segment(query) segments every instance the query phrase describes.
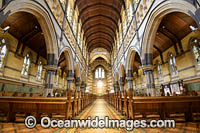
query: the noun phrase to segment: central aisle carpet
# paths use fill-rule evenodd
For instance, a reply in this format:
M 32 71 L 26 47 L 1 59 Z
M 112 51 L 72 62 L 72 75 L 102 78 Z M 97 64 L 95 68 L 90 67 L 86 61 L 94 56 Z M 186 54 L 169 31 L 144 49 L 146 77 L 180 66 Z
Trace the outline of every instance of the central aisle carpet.
M 59 132 L 76 133 L 111 133 L 109 132 L 118 133 L 123 133 L 127 132 L 126 129 L 104 129 L 106 128 L 101 129 L 99 128 L 95 129 L 89 128 L 91 129 L 85 128 L 81 128 L 75 129 L 77 128 L 69 129 L 64 128 L 58 129 L 60 128 L 55 128 L 43 129 L 39 124 L 33 129 L 27 129 L 24 124 L 25 123 L 0 123 L 0 133 L 15 132 L 13 133 L 30 132 L 51 132 L 55 133 Z M 89 115 L 92 119 L 96 116 L 99 116 L 100 119 L 102 119 L 106 116 L 108 116 L 110 120 L 111 119 L 123 119 L 124 117 L 119 113 L 105 101 L 102 99 L 97 99 L 92 105 L 88 107 L 76 117 L 73 119 L 87 119 Z M 139 133 L 165 133 L 171 132 L 176 133 L 187 133 L 185 132 L 192 133 L 192 132 L 195 133 L 195 132 L 200 133 L 200 130 L 199 123 L 176 123 L 176 128 L 170 128 L 172 129 L 166 128 L 136 128 L 132 131 L 130 132 Z

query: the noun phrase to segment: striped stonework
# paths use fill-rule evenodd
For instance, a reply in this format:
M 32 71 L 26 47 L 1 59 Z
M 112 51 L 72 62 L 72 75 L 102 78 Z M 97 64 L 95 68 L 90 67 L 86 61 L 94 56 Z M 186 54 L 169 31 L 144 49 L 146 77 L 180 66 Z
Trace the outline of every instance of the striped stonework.
M 128 82 L 128 86 L 127 90 L 133 90 L 133 75 L 132 70 L 128 70 L 128 72 L 126 74 L 126 78 Z
M 72 83 L 74 79 L 74 74 L 72 70 L 68 70 L 67 73 L 67 85 L 66 92 L 68 89 L 72 89 Z
M 143 66 L 143 68 L 146 78 L 146 83 L 147 91 L 147 95 L 151 96 L 155 96 L 155 85 L 153 73 L 153 65 L 145 65 L 147 66 Z
M 80 82 L 80 77 L 76 77 L 76 91 L 79 92 L 80 91 L 81 81 Z

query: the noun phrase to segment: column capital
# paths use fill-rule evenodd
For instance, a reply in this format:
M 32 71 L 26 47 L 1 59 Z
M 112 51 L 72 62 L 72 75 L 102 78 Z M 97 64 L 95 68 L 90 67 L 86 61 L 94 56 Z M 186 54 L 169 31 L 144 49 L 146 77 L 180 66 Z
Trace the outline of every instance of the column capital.
M 133 80 L 133 75 L 132 70 L 128 70 L 126 74 L 126 79 L 129 80 Z
M 124 85 L 125 79 L 124 77 L 120 77 L 120 85 Z
M 76 84 L 77 86 L 81 86 L 81 84 L 80 77 L 76 77 L 75 80 L 76 80 Z
M 143 65 L 142 68 L 144 71 L 152 71 L 153 69 L 153 65 Z
M 49 65 L 45 66 L 45 68 L 46 70 L 55 71 L 59 68 L 58 67 L 54 65 Z
M 74 80 L 74 74 L 72 70 L 67 70 L 67 80 Z
M 127 81 L 133 81 L 133 77 L 126 77 Z

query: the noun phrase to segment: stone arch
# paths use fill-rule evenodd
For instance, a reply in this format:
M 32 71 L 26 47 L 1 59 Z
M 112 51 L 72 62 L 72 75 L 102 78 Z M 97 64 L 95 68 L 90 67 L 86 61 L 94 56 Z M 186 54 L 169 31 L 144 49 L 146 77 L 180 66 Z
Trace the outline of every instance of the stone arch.
M 120 74 L 119 72 L 120 78 L 123 77 L 124 79 L 125 75 L 125 68 L 123 64 L 120 64 L 120 72 L 119 70 Z
M 130 71 L 132 68 L 135 57 L 136 52 L 140 57 L 140 55 L 137 49 L 133 47 L 131 47 L 128 52 L 128 54 L 126 60 L 126 69 L 125 70 L 127 74 L 129 69 Z M 141 56 L 140 59 L 141 61 Z
M 4 18 L 2 17 L 4 19 L 2 22 L 8 17 L 13 14 L 19 12 L 26 12 L 31 14 L 35 16 L 37 19 L 39 23 L 44 34 L 45 41 L 47 50 L 48 64 L 49 65 L 57 65 L 58 55 L 58 47 L 57 43 L 56 32 L 52 21 L 49 14 L 48 13 L 42 6 L 37 3 L 33 1 L 32 1 L 16 0 L 18 1 L 13 1 L 9 3 L 5 9 L 3 10 Z M 6 16 L 7 15 L 9 16 Z
M 70 69 L 73 73 L 74 71 L 74 66 L 72 52 L 70 48 L 69 47 L 65 47 L 65 49 L 64 47 L 60 53 L 59 58 L 63 52 L 64 53 L 65 59 L 66 61 L 68 66 L 67 66 L 69 71 Z
M 163 17 L 170 13 L 175 12 L 180 12 L 186 14 L 191 17 L 196 21 L 194 22 L 198 22 L 198 18 L 194 18 L 194 16 L 196 9 L 193 5 L 186 1 L 180 1 L 177 0 L 173 1 L 168 1 L 164 2 L 161 4 L 151 13 L 145 28 L 144 37 L 142 43 L 142 50 L 141 54 L 142 60 L 142 65 L 144 66 L 148 66 L 153 64 L 153 44 L 155 40 L 156 34 L 156 33 L 161 22 Z
M 92 70 L 94 70 L 98 67 L 101 66 L 105 69 L 103 70 L 109 71 L 109 69 L 107 68 L 109 68 L 108 64 L 103 63 L 99 62 L 98 63 L 94 63 L 96 64 L 92 67 Z
M 81 78 L 81 73 L 80 64 L 78 62 L 75 66 L 75 72 L 74 70 L 75 77 L 77 77 Z
M 82 71 L 81 76 L 81 81 L 85 81 L 85 83 L 87 79 L 86 78 L 86 72 L 84 71 Z
M 94 63 L 92 62 L 94 61 L 98 58 L 100 57 L 104 59 L 107 63 L 109 63 L 109 59 L 104 55 L 96 55 L 93 57 L 92 58 L 90 62 L 90 63 Z
M 114 81 L 119 83 L 119 73 L 117 72 L 115 72 L 114 79 Z

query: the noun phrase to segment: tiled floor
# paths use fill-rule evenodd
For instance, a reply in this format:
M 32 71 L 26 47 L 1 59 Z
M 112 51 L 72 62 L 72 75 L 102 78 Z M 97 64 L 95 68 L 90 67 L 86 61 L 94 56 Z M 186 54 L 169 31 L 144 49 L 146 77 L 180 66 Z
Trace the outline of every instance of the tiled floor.
M 116 133 L 121 133 L 128 132 L 124 129 L 91 129 L 93 128 L 87 129 L 89 128 L 82 129 L 78 128 L 78 129 L 75 128 L 71 129 L 61 128 L 63 129 L 55 128 L 44 129 L 38 124 L 35 128 L 31 129 L 27 129 L 23 123 L 0 123 L 0 133 L 15 132 L 15 133 L 28 132 L 62 132 L 77 133 L 81 132 L 82 133 L 90 133 L 88 132 L 95 133 L 107 133 L 111 132 Z M 106 103 L 103 99 L 97 99 L 93 104 L 85 109 L 82 113 L 78 115 L 75 119 L 87 119 L 89 115 L 90 116 L 93 118 L 98 115 L 100 119 L 105 118 L 103 117 L 107 116 L 111 119 L 121 119 L 125 118 L 112 107 Z M 142 132 L 143 133 L 147 133 L 145 132 L 152 133 L 159 133 L 161 132 L 166 133 L 170 132 L 177 133 L 187 133 L 185 132 L 192 133 L 196 133 L 194 132 L 200 133 L 200 128 L 199 123 L 176 123 L 176 128 L 169 129 L 167 128 L 136 128 L 132 131 L 130 132 L 138 133 Z

